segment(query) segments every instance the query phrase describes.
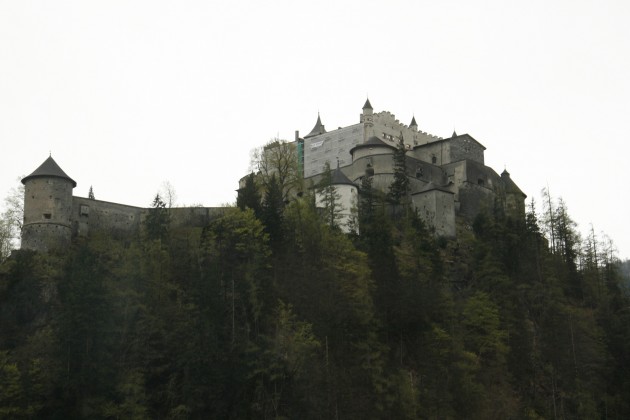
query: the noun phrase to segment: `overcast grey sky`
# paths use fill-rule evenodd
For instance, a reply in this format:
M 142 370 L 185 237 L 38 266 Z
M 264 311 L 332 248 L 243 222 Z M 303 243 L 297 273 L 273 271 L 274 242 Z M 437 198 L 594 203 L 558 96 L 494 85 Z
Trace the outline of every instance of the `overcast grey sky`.
M 248 171 L 250 150 L 274 137 L 293 139 L 295 129 L 306 135 L 314 125 L 318 110 L 327 129 L 356 124 L 367 94 L 376 112 L 388 110 L 407 125 L 414 114 L 421 130 L 440 136 L 468 133 L 487 147 L 486 163 L 500 173 L 505 167 L 524 192 L 540 201 L 540 190 L 548 185 L 554 196 L 562 196 L 583 233 L 592 222 L 597 233 L 604 231 L 615 241 L 621 257 L 630 257 L 630 225 L 628 219 L 629 142 L 626 132 L 630 103 L 630 2 L 626 1 L 347 1 L 16 1 L 0 1 L 0 194 L 6 195 L 18 176 L 28 174 L 51 155 L 78 184 L 74 195 L 87 196 L 91 184 L 98 199 L 147 207 L 165 179 L 176 188 L 180 203 L 213 206 L 235 201 L 236 182 Z

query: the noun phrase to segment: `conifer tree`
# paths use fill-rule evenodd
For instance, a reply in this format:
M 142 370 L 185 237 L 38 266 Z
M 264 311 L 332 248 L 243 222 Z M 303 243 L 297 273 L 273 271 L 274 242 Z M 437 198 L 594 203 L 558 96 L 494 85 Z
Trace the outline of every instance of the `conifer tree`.
M 410 183 L 407 175 L 406 158 L 406 147 L 401 133 L 397 147 L 393 155 L 394 179 L 389 188 L 389 192 L 388 197 L 391 203 L 395 206 L 400 206 L 407 207 L 409 203 Z
M 164 240 L 169 230 L 170 218 L 166 205 L 158 193 L 153 200 L 152 205 L 148 212 L 147 218 L 144 222 L 148 238 L 153 240 L 158 239 Z
M 261 214 L 261 198 L 260 194 L 256 185 L 254 173 L 252 172 L 246 178 L 244 187 L 238 191 L 237 200 L 237 207 L 244 211 L 247 208 L 251 208 L 256 216 L 256 217 L 260 218 Z
M 341 196 L 337 191 L 336 187 L 332 184 L 333 180 L 333 174 L 329 162 L 326 162 L 324 172 L 322 173 L 322 177 L 317 187 L 317 195 L 318 207 L 323 207 L 323 215 L 325 223 L 334 229 L 339 228 L 339 222 L 341 218 L 342 207 L 340 202 Z

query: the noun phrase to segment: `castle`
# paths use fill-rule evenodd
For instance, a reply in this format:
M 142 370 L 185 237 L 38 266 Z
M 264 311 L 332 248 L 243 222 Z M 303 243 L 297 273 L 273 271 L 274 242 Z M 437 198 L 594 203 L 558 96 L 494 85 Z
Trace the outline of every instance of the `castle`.
M 302 139 L 297 131 L 294 145 L 297 151 L 298 166 L 305 180 L 318 181 L 327 165 L 337 168 L 332 175 L 332 183 L 337 191 L 341 208 L 341 228 L 347 231 L 358 197 L 358 189 L 363 177 L 372 177 L 372 188 L 386 193 L 394 179 L 393 155 L 401 139 L 406 149 L 406 165 L 412 205 L 438 236 L 455 237 L 456 217 L 471 220 L 484 208 L 491 208 L 499 203 L 508 214 L 523 217 L 525 195 L 511 179 L 507 170 L 500 175 L 484 164 L 484 146 L 468 134 L 441 138 L 420 131 L 414 116 L 409 126 L 399 122 L 394 115 L 386 111 L 375 114 L 368 98 L 364 105 L 357 124 L 327 132 L 319 115 L 313 129 Z M 21 248 L 42 251 L 65 248 L 70 245 L 73 237 L 86 237 L 93 231 L 104 231 L 113 236 L 124 237 L 138 232 L 150 209 L 74 196 L 73 191 L 77 183 L 64 172 L 50 155 L 34 172 L 22 179 L 25 189 Z M 172 226 L 203 227 L 225 210 L 213 207 L 180 207 L 168 209 Z
M 326 131 L 319 115 L 313 129 L 302 139 L 297 131 L 295 140 L 300 167 L 306 180 L 318 181 L 327 163 L 333 168 L 338 165 L 332 179 L 341 198 L 343 222 L 348 223 L 351 218 L 351 208 L 357 196 L 357 188 L 363 177 L 371 177 L 373 189 L 387 193 L 394 179 L 394 168 L 393 155 L 402 138 L 406 151 L 406 166 L 409 182 L 412 205 L 429 226 L 433 227 L 438 236 L 455 237 L 456 217 L 471 221 L 484 208 L 489 209 L 498 204 L 509 214 L 519 217 L 524 217 L 524 201 L 526 196 L 512 180 L 506 169 L 500 176 L 491 168 L 484 164 L 484 146 L 468 134 L 459 135 L 454 132 L 449 138 L 441 138 L 419 130 L 414 116 L 408 126 L 399 122 L 394 115 L 386 111 L 375 113 L 368 98 L 364 105 L 357 124 Z
M 74 196 L 73 189 L 78 184 L 64 172 L 50 155 L 34 172 L 21 180 L 25 187 L 24 204 L 24 217 L 22 231 L 21 248 L 40 251 L 46 251 L 54 249 L 63 249 L 69 246 L 73 237 L 87 237 L 91 232 L 104 231 L 109 235 L 116 237 L 127 237 L 138 232 L 142 223 L 150 209 Z M 169 213 L 171 226 L 204 226 L 223 212 L 222 208 L 202 207 L 179 207 L 169 209 Z

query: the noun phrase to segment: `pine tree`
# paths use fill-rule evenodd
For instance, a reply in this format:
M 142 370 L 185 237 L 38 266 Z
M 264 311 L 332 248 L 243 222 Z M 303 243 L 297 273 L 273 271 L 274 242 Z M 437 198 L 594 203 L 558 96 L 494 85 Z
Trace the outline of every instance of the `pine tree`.
M 238 191 L 237 200 L 237 207 L 244 211 L 247 208 L 251 208 L 256 216 L 256 217 L 260 218 L 261 214 L 261 198 L 260 194 L 256 185 L 254 173 L 250 173 L 246 178 L 244 187 Z
M 317 195 L 318 207 L 323 208 L 323 215 L 325 223 L 334 229 L 339 228 L 339 223 L 341 216 L 342 207 L 340 202 L 341 196 L 337 191 L 336 187 L 332 183 L 333 174 L 329 162 L 326 162 L 324 172 L 322 173 L 322 177 L 317 187 Z
M 168 233 L 170 218 L 166 205 L 158 193 L 154 199 L 151 207 L 148 212 L 147 218 L 144 222 L 148 238 L 153 240 L 158 239 L 164 240 Z
M 393 155 L 394 176 L 394 180 L 390 186 L 388 197 L 390 202 L 395 206 L 401 205 L 406 208 L 409 204 L 410 182 L 407 174 L 406 159 L 406 147 L 401 133 L 396 150 Z

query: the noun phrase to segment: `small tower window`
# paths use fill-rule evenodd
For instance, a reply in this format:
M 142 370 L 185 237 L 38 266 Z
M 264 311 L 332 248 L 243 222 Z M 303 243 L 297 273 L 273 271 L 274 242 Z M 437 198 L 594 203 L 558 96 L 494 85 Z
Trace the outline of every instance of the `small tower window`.
M 51 219 L 51 213 L 45 213 L 44 212 L 43 217 L 46 219 Z
M 432 164 L 436 164 L 437 162 L 437 158 L 434 154 L 434 156 L 432 156 Z
M 478 180 L 478 185 L 483 186 L 484 186 L 484 180 L 480 178 Z

